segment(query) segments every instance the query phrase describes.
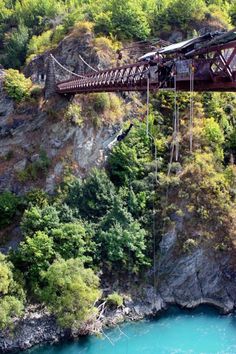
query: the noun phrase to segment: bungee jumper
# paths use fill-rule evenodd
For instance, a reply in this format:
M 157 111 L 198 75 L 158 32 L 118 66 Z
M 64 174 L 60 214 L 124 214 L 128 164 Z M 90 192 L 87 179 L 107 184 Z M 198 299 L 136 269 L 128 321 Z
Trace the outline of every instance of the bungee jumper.
M 118 142 L 120 142 L 125 139 L 126 135 L 127 136 L 134 125 L 134 123 L 130 122 L 130 124 L 128 128 L 122 132 L 121 130 L 120 133 L 108 144 L 107 148 L 110 150 L 112 149 L 114 145 Z
M 128 135 L 134 124 L 131 122 L 129 126 L 124 132 L 117 136 L 116 140 L 117 138 L 117 141 L 121 142 L 119 141 L 121 141 Z

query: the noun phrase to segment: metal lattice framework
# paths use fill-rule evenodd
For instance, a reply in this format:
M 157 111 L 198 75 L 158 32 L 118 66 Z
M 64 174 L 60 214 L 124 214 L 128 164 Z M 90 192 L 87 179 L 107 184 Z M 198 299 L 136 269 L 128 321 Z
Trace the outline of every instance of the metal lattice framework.
M 150 90 L 167 89 L 173 88 L 173 76 L 176 75 L 176 89 L 182 91 L 189 91 L 191 71 L 194 73 L 194 91 L 229 91 L 236 92 L 236 41 L 232 41 L 228 43 L 202 48 L 182 57 L 176 53 L 173 55 L 154 60 L 139 62 L 132 64 L 92 73 L 87 75 L 83 78 L 74 77 L 66 81 L 58 82 L 56 86 L 56 91 L 61 94 L 73 94 L 95 92 L 134 91 L 146 91 L 147 87 L 147 81 L 149 78 L 149 86 Z M 163 67 L 171 67 L 170 74 L 164 81 L 160 74 Z

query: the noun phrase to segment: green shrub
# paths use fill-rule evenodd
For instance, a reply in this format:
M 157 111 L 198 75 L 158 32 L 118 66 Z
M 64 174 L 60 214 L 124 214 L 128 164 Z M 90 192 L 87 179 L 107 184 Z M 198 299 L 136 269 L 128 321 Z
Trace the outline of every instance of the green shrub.
M 211 146 L 216 157 L 220 160 L 222 160 L 224 155 L 223 154 L 222 144 L 224 143 L 225 137 L 224 139 L 224 134 L 220 127 L 220 125 L 212 118 L 208 118 L 210 119 L 206 119 L 204 126 L 203 132 L 203 136 L 206 140 L 208 147 L 209 145 Z
M 20 68 L 20 67 L 24 62 L 27 50 L 27 45 L 29 38 L 29 31 L 27 27 L 22 24 L 21 24 L 9 34 L 5 34 L 4 43 L 4 54 L 2 64 L 3 62 L 4 67 L 9 68 Z
M 104 36 L 100 36 L 100 37 L 95 38 L 94 43 L 96 49 L 105 52 L 110 51 L 114 51 L 120 48 L 120 42 L 111 40 L 110 38 Z
M 104 111 L 109 109 L 110 108 L 110 104 L 109 95 L 106 93 L 95 93 L 97 94 L 93 94 L 94 101 L 93 104 L 94 109 L 99 115 L 99 113 L 103 113 Z
M 86 21 L 81 21 L 74 24 L 72 35 L 73 34 L 75 36 L 82 36 L 88 33 L 91 33 L 93 29 L 94 25 L 92 22 Z
M 104 113 L 105 111 L 110 109 L 110 103 L 109 94 L 107 93 L 93 93 L 88 95 L 86 102 L 86 108 L 85 106 L 86 111 L 97 114 L 98 115 Z
M 114 197 L 116 192 L 113 183 L 109 179 L 106 173 L 97 169 L 93 169 L 87 179 L 82 182 L 78 179 L 74 181 L 70 187 L 66 200 L 67 204 L 78 209 L 83 217 L 90 220 L 94 219 L 95 220 L 105 215 L 106 211 L 112 206 Z
M 219 25 L 218 25 L 220 28 L 220 24 L 223 28 L 225 28 L 229 27 L 230 21 L 230 17 L 228 11 L 228 6 L 225 6 L 225 8 L 221 7 L 217 4 L 212 4 L 208 6 L 208 8 L 206 16 L 218 21 Z
M 96 311 L 94 304 L 99 298 L 101 294 L 99 290 L 99 279 L 91 269 L 85 269 L 79 258 L 76 259 L 70 259 L 66 261 L 61 259 L 55 261 L 44 274 L 44 282 L 46 285 L 41 292 L 42 298 L 51 311 L 56 315 L 58 323 L 61 327 L 78 329 L 84 321 L 89 319 Z
M 78 223 L 68 223 L 60 224 L 59 228 L 52 229 L 51 234 L 53 238 L 54 242 L 55 251 L 60 254 L 63 259 L 77 258 L 77 257 L 81 259 L 81 261 L 85 259 L 83 255 L 85 251 L 85 229 L 81 223 L 77 222 Z
M 71 122 L 77 125 L 82 126 L 83 120 L 82 116 L 81 115 L 81 108 L 79 104 L 77 103 L 70 103 L 65 113 L 65 118 Z
M 136 274 L 140 268 L 148 264 L 148 260 L 146 256 L 146 251 L 147 247 L 146 240 L 147 233 L 145 229 L 142 228 L 138 220 L 135 220 L 129 212 L 120 198 L 116 197 L 113 205 L 102 219 L 97 230 L 95 237 L 96 242 L 99 246 L 101 260 L 110 268 L 118 270 L 125 270 L 129 269 Z
M 30 94 L 30 90 L 32 86 L 32 82 L 29 78 L 25 78 L 25 76 L 18 71 L 13 69 L 8 69 L 10 70 L 6 70 L 6 74 L 4 80 L 4 87 L 6 91 L 9 96 L 10 97 L 16 101 L 19 102 L 27 98 Z
M 13 269 L 13 265 L 8 261 L 7 257 L 0 253 L 0 313 L 0 330 L 8 329 L 12 327 L 14 322 L 14 318 L 17 316 L 21 316 L 23 312 L 25 296 L 22 287 L 14 279 Z
M 66 30 L 63 25 L 58 25 L 55 29 L 52 35 L 52 43 L 53 45 L 57 44 L 65 37 L 66 31 Z
M 26 210 L 25 210 L 21 223 L 21 228 L 25 235 L 29 235 L 31 236 L 37 231 L 44 231 L 47 233 L 53 229 L 59 227 L 59 220 L 58 213 L 55 207 L 46 205 L 41 208 L 37 206 L 33 206 Z
M 219 125 L 213 118 L 208 118 L 210 119 L 206 119 L 204 127 L 204 134 L 206 138 L 210 144 L 219 144 L 219 145 L 223 144 L 224 140 L 224 135 Z
M 22 171 L 18 172 L 17 175 L 20 182 L 25 182 L 31 180 L 36 180 L 39 176 L 40 174 L 45 175 L 50 165 L 50 160 L 47 155 L 47 153 L 43 150 L 41 150 L 40 153 L 39 158 L 38 160 L 31 163 Z
M 150 33 L 150 28 L 148 20 L 148 16 L 145 12 L 141 2 L 136 2 L 129 0 L 111 0 L 101 9 L 96 13 L 94 17 L 95 25 L 95 31 L 98 33 L 103 33 L 107 35 L 111 33 L 116 36 L 120 39 L 130 38 L 135 39 L 143 39 L 147 38 Z
M 107 303 L 112 306 L 119 307 L 123 305 L 123 297 L 116 292 L 115 292 L 112 294 L 108 295 L 107 299 Z
M 236 3 L 234 2 L 232 2 L 232 4 L 230 8 L 230 14 L 232 23 L 235 27 L 236 23 Z
M 16 213 L 19 203 L 19 198 L 15 195 L 12 193 L 8 191 L 6 191 L 1 194 L 0 195 L 0 228 L 9 224 L 13 221 L 12 219 Z
M 193 0 L 188 2 L 186 7 L 186 0 L 174 0 L 168 2 L 167 5 L 163 10 L 156 14 L 154 22 L 155 22 L 154 26 L 159 30 L 164 31 L 171 31 L 172 28 L 177 28 L 180 30 L 189 31 L 190 28 L 193 31 L 196 22 L 202 21 L 204 19 L 207 8 L 206 4 L 204 0 Z
M 22 243 L 21 241 L 19 248 L 14 252 L 12 256 L 12 260 L 17 268 L 24 273 L 25 280 L 26 280 L 30 289 L 37 292 L 37 287 L 41 280 L 42 271 L 46 271 L 55 258 L 55 254 L 53 246 L 53 239 L 46 234 L 46 232 L 38 231 L 30 237 L 28 235 Z
M 32 189 L 25 195 L 26 203 L 31 205 L 32 206 L 38 206 L 39 208 L 46 207 L 44 206 L 48 205 L 48 196 L 46 192 L 41 189 L 35 188 L 36 189 Z
M 20 1 L 15 1 L 14 16 L 18 22 L 22 22 L 34 33 L 42 33 L 44 29 L 48 27 L 48 23 L 49 19 L 54 19 L 58 15 L 63 13 L 64 8 L 61 1 L 49 0 L 22 0 Z
M 32 55 L 35 55 L 33 56 L 40 54 L 49 49 L 52 47 L 52 40 L 51 42 L 52 36 L 52 30 L 47 30 L 49 31 L 44 32 L 38 36 L 33 36 L 30 41 L 28 46 L 28 50 L 27 54 L 32 60 Z

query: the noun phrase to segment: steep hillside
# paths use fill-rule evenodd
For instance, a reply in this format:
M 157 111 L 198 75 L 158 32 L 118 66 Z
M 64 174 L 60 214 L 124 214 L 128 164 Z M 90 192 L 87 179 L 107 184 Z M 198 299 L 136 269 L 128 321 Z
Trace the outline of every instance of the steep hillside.
M 52 96 L 45 100 L 50 83 L 47 78 L 45 90 L 39 88 L 45 83 L 41 81 L 42 76 L 47 77 L 47 65 L 49 60 L 49 52 L 34 59 L 24 70 L 25 74 L 30 77 L 35 84 L 41 84 L 37 89 L 37 93 L 33 92 L 26 102 L 17 104 L 7 96 L 2 83 L 1 98 L 1 117 L 0 126 L 1 140 L 0 187 L 2 191 L 7 188 L 18 193 L 22 193 L 33 187 L 45 187 L 47 191 L 53 192 L 56 182 L 60 181 L 64 171 L 69 168 L 74 174 L 83 176 L 92 167 L 104 164 L 108 145 L 114 137 L 115 132 L 119 131 L 122 120 L 130 116 L 129 108 L 134 100 L 135 96 L 128 95 L 125 99 L 113 94 L 95 94 L 88 97 L 76 97 L 70 102 L 67 98 Z M 90 29 L 82 24 L 60 43 L 58 47 L 53 50 L 53 53 L 67 68 L 86 73 L 89 69 L 80 59 L 78 54 L 83 52 L 83 57 L 96 67 L 106 67 L 114 62 L 115 52 L 109 46 L 110 42 L 94 37 Z M 66 72 L 60 72 L 60 67 L 55 69 L 60 78 L 66 78 Z M 45 159 L 45 169 L 37 168 L 36 164 Z M 133 118 L 136 109 L 134 103 Z
M 27 348 L 44 341 L 54 342 L 60 339 L 101 331 L 102 326 L 115 324 L 126 319 L 139 319 L 146 315 L 154 315 L 171 304 L 191 308 L 203 303 L 214 305 L 224 313 L 234 311 L 236 302 L 236 266 L 235 262 L 236 230 L 236 95 L 229 93 L 194 93 L 194 123 L 190 125 L 190 98 L 188 93 L 161 90 L 150 95 L 148 136 L 146 122 L 141 118 L 146 117 L 146 94 L 102 93 L 64 97 L 53 93 L 54 75 L 61 80 L 68 78 L 63 69 L 51 61 L 51 53 L 69 70 L 82 74 L 90 70 L 80 56 L 92 67 L 102 69 L 117 64 L 117 49 L 131 47 L 139 56 L 141 45 L 132 42 L 161 34 L 167 40 L 182 39 L 195 32 L 204 33 L 211 29 L 229 28 L 235 21 L 235 7 L 232 1 L 191 1 L 188 8 L 183 0 L 166 1 L 159 7 L 154 1 L 126 2 L 120 1 L 120 6 L 112 0 L 107 3 L 74 2 L 44 0 L 25 1 L 5 2 L 0 17 L 5 19 L 0 28 L 1 62 L 5 65 L 0 74 L 0 246 L 0 274 L 0 351 L 5 352 Z M 131 120 L 134 125 L 124 140 L 110 147 L 119 131 L 129 126 Z M 173 121 L 176 102 L 179 121 L 179 133 L 174 132 Z M 131 62 L 132 56 L 126 48 L 119 64 Z M 6 67 L 20 67 L 26 61 L 21 73 Z M 194 142 L 192 152 L 190 148 L 191 136 Z M 9 34 L 5 39 L 4 30 Z

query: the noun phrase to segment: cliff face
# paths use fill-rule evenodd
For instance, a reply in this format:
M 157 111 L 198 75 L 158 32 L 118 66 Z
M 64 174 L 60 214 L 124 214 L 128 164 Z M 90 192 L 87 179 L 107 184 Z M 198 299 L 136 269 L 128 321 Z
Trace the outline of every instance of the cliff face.
M 230 312 L 235 308 L 236 298 L 236 273 L 232 263 L 232 254 L 227 252 L 217 251 L 212 247 L 203 246 L 197 247 L 192 252 L 176 255 L 176 245 L 178 242 L 178 233 L 182 232 L 175 227 L 163 237 L 160 246 L 161 255 L 158 267 L 157 277 L 159 286 L 158 291 L 162 299 L 168 303 L 175 303 L 188 308 L 194 307 L 202 303 L 211 304 L 220 308 L 226 312 Z
M 84 176 L 92 167 L 104 164 L 106 159 L 108 145 L 115 137 L 126 112 L 120 108 L 112 112 L 101 112 L 100 116 L 94 111 L 88 112 L 89 105 L 94 103 L 78 97 L 71 101 L 66 98 L 53 96 L 48 99 L 42 94 L 38 97 L 17 105 L 7 96 L 3 89 L 2 80 L 4 74 L 2 70 L 0 84 L 0 190 L 9 189 L 17 193 L 23 193 L 34 186 L 45 188 L 50 194 L 54 191 L 55 183 L 59 181 L 64 172 L 65 168 L 70 169 L 76 175 Z M 79 54 L 93 66 L 103 68 L 114 58 L 114 53 L 111 48 L 106 48 L 104 56 L 90 31 L 86 31 L 81 34 L 79 29 L 63 40 L 57 48 L 53 50 L 53 55 L 67 68 L 76 72 L 84 73 L 90 70 L 79 58 Z M 40 84 L 46 95 L 51 83 L 47 77 L 49 58 L 49 52 L 35 58 L 24 70 L 26 76 L 31 77 L 33 83 Z M 71 104 L 81 106 L 83 123 L 78 125 L 73 119 L 66 119 L 65 114 Z M 40 160 L 42 152 L 50 162 L 46 172 L 40 173 L 34 177 L 29 173 L 36 162 Z M 67 78 L 66 73 L 55 67 L 56 78 L 62 80 Z M 115 97 L 121 107 L 124 101 L 120 98 Z M 114 96 L 108 94 L 110 102 L 114 101 Z
M 55 186 L 55 182 L 59 181 L 65 167 L 71 166 L 76 175 L 84 175 L 93 166 L 100 165 L 105 162 L 106 151 L 107 146 L 114 137 L 118 126 L 110 127 L 102 124 L 99 128 L 89 123 L 82 127 L 67 122 L 60 119 L 49 118 L 49 114 L 42 109 L 29 107 L 24 107 L 22 110 L 18 108 L 10 115 L 7 114 L 1 117 L 0 129 L 0 154 L 1 158 L 0 167 L 0 190 L 9 189 L 17 193 L 22 193 L 33 186 L 45 187 L 48 192 L 52 192 Z M 26 180 L 22 180 L 20 176 L 22 172 L 26 171 L 27 167 L 40 159 L 40 151 L 44 151 L 50 160 L 50 166 L 46 175 L 40 176 L 34 180 L 26 176 Z M 6 107 L 5 100 L 9 101 L 8 109 L 11 109 L 12 102 L 7 99 L 2 98 L 3 104 L 1 107 Z M 56 110 L 63 109 L 60 103 L 53 107 Z

